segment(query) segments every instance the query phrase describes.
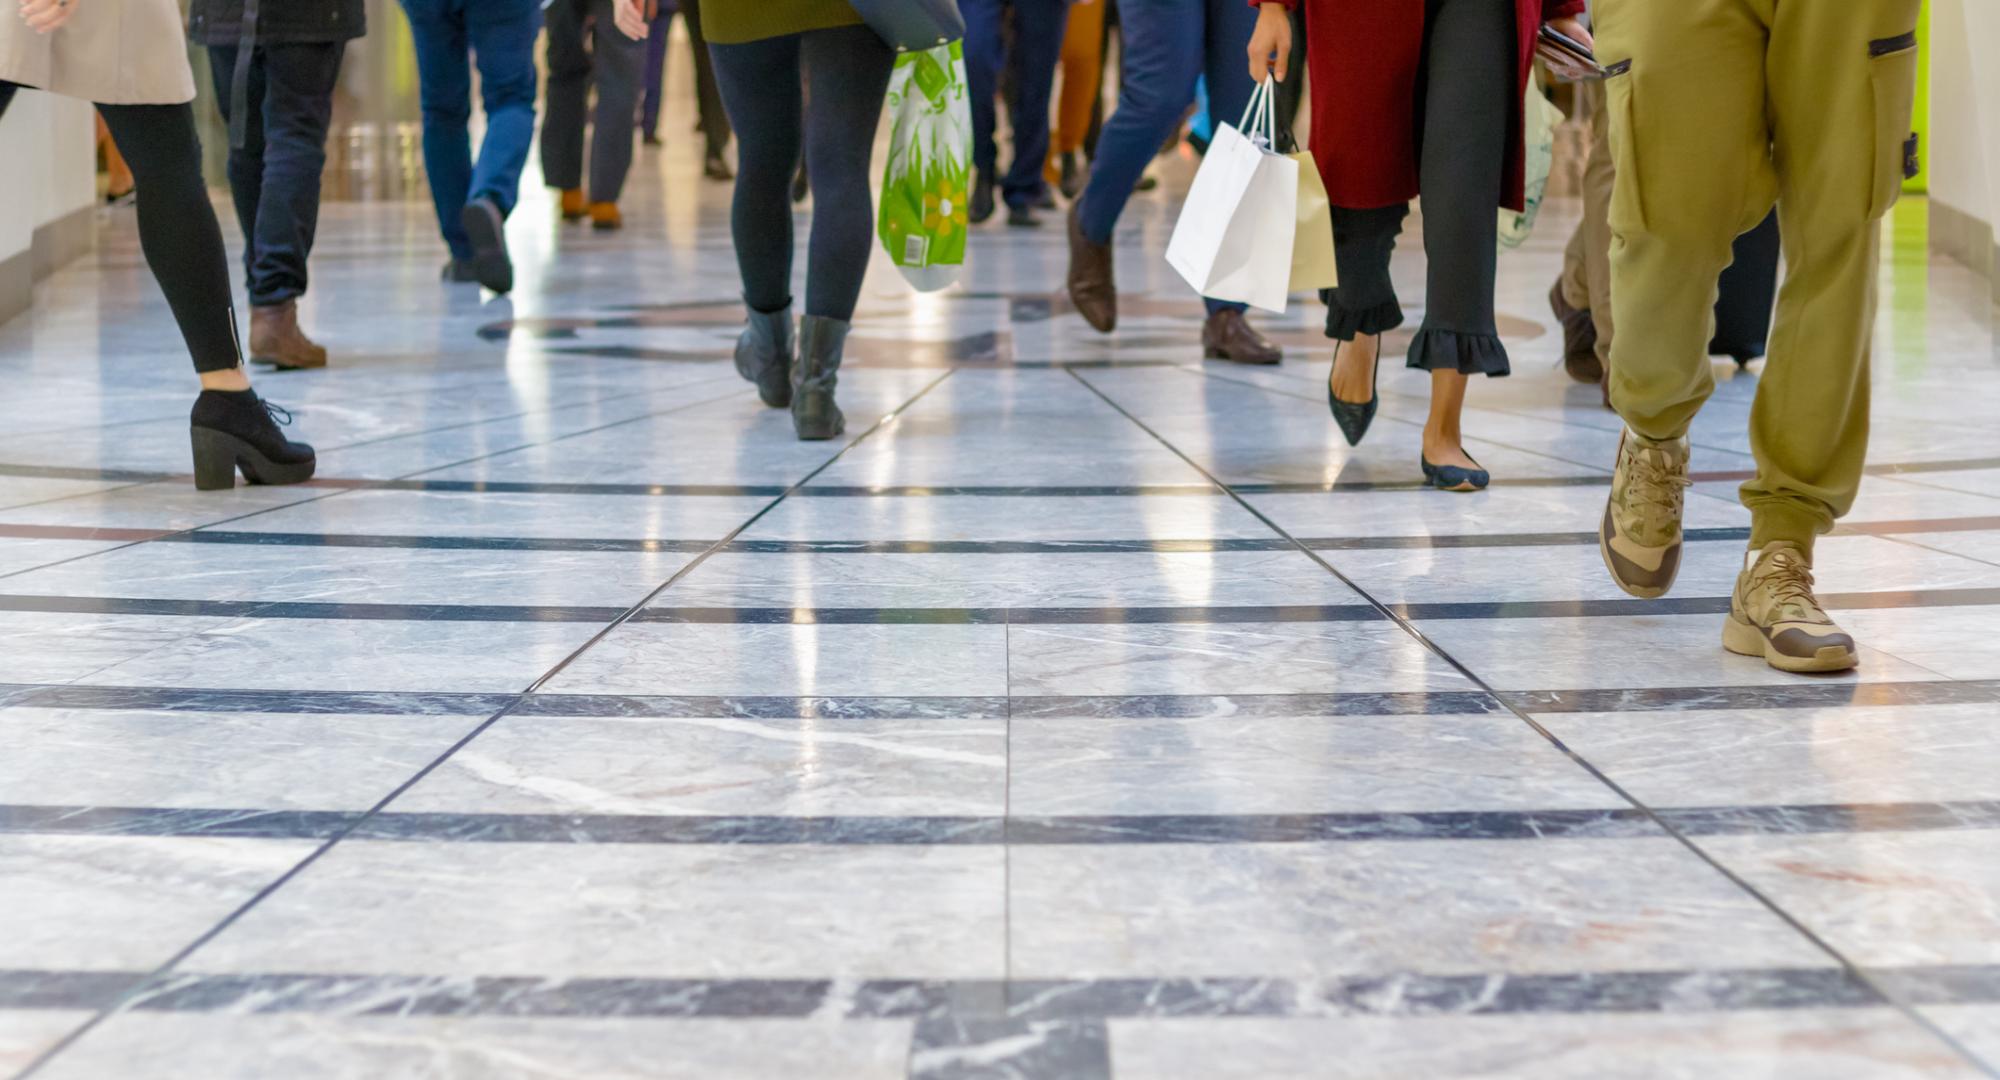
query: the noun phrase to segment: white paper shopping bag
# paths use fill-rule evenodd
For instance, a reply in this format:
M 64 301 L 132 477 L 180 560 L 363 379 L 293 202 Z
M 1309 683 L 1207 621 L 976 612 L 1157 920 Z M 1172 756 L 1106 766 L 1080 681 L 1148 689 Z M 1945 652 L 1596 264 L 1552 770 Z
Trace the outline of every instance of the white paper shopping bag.
M 1286 309 L 1297 225 L 1298 162 L 1273 152 L 1272 80 L 1268 80 L 1255 91 L 1238 126 L 1220 124 L 1189 192 L 1168 247 L 1167 260 L 1196 291 L 1208 298 L 1242 303 L 1281 314 Z

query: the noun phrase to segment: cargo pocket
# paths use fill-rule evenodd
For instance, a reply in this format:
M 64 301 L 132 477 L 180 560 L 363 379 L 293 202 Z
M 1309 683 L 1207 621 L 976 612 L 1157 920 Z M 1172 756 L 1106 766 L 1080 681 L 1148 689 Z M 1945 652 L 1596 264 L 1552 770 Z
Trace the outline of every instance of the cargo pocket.
M 1638 148 L 1640 138 L 1636 128 L 1632 96 L 1631 59 L 1624 59 L 1606 66 L 1605 88 L 1614 171 L 1613 190 L 1608 210 L 1608 221 L 1614 233 L 1619 235 L 1645 232 L 1646 222 Z
M 1911 129 L 1918 65 L 1918 45 L 1915 31 L 1905 34 L 1868 43 L 1874 106 L 1874 164 L 1869 215 L 1872 220 L 1886 214 L 1899 197 L 1905 177 L 1916 172 L 1917 156 L 1916 136 Z

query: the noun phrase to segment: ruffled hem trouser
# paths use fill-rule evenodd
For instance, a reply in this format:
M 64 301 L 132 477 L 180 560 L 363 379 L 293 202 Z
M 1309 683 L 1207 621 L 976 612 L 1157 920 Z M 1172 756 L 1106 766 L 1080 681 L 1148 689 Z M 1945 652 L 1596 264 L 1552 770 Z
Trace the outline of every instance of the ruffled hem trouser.
M 1427 0 L 1425 50 L 1417 84 L 1421 118 L 1419 176 L 1428 271 L 1424 318 L 1409 350 L 1407 367 L 1504 376 L 1512 370 L 1494 318 L 1498 210 L 1515 76 L 1513 7 L 1488 0 Z M 1325 292 L 1328 336 L 1344 340 L 1397 328 L 1405 321 L 1390 275 L 1390 258 L 1409 207 L 1402 205 L 1366 209 L 1332 208 L 1339 287 Z

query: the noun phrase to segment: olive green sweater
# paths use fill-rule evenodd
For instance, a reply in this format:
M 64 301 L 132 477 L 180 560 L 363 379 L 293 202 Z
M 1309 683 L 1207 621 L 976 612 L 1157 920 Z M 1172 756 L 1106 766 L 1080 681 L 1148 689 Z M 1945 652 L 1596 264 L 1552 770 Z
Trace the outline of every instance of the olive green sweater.
M 701 19 L 706 40 L 718 44 L 736 44 L 827 28 L 860 24 L 862 19 L 846 0 L 701 0 Z

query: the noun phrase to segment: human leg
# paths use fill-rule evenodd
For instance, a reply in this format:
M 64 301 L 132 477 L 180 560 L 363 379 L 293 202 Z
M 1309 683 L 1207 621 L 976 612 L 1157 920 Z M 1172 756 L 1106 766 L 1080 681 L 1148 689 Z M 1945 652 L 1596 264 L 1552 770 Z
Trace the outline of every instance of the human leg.
M 594 223 L 604 228 L 608 219 L 594 207 L 616 206 L 631 164 L 633 136 L 629 122 L 637 107 L 645 48 L 644 42 L 629 38 L 615 26 L 613 0 L 592 0 L 595 18 L 593 67 L 598 91 L 592 128 L 589 188 Z
M 441 233 L 455 260 L 469 259 L 474 252 L 459 221 L 472 181 L 473 166 L 468 129 L 471 112 L 471 71 L 465 27 L 447 0 L 401 0 L 410 25 L 418 69 L 425 171 Z

